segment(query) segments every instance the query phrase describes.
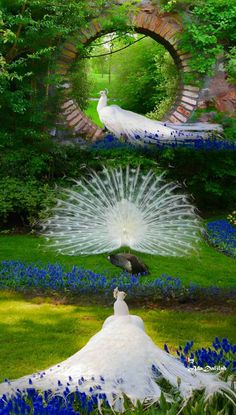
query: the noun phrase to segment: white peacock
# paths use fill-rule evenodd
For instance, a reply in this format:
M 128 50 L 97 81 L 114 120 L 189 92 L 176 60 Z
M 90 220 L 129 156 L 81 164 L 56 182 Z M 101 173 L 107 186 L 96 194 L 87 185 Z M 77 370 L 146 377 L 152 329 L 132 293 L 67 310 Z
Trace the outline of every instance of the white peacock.
M 123 109 L 117 105 L 107 105 L 107 95 L 108 91 L 105 90 L 100 92 L 100 98 L 97 106 L 97 110 L 100 120 L 108 130 L 118 138 L 124 137 L 129 141 L 133 143 L 156 143 L 160 141 L 169 141 L 176 140 L 182 141 L 186 139 L 193 140 L 196 138 L 206 138 L 213 133 L 218 133 L 222 132 L 222 128 L 219 124 L 201 123 L 185 123 L 175 124 L 168 122 L 162 122 L 150 119 L 142 115 L 129 111 Z
M 126 246 L 136 251 L 165 256 L 181 256 L 190 253 L 200 237 L 201 223 L 193 207 L 185 195 L 175 192 L 179 185 L 175 183 L 164 183 L 163 174 L 158 176 L 151 170 L 143 175 L 139 168 L 133 169 L 128 167 L 125 168 L 109 169 L 104 167 L 101 173 L 92 172 L 89 178 L 84 178 L 75 182 L 75 186 L 71 189 L 64 189 L 53 210 L 53 215 L 44 223 L 44 234 L 51 241 L 51 245 L 60 253 L 69 255 L 96 254 L 113 251 L 121 247 Z

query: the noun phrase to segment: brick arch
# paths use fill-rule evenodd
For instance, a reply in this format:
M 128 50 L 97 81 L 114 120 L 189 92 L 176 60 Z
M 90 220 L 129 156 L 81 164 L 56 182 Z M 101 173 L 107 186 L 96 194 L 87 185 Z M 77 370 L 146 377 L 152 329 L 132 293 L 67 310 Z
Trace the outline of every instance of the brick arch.
M 184 85 L 183 81 L 183 77 L 186 72 L 192 72 L 188 64 L 191 55 L 185 53 L 179 46 L 179 36 L 182 31 L 182 26 L 176 14 L 166 13 L 161 15 L 156 8 L 151 8 L 143 8 L 134 16 L 130 17 L 130 22 L 138 33 L 146 34 L 165 46 L 172 56 L 176 64 L 179 69 L 180 77 L 179 87 L 175 102 L 166 116 L 165 120 L 176 123 L 186 122 L 189 118 L 196 107 L 199 99 L 200 91 L 198 87 L 191 85 Z M 97 19 L 90 22 L 87 28 L 81 29 L 77 36 L 72 39 L 67 40 L 62 46 L 60 56 L 57 65 L 57 74 L 62 76 L 64 81 L 65 100 L 61 107 L 61 113 L 64 120 L 64 124 L 72 129 L 74 135 L 78 135 L 85 136 L 92 141 L 100 140 L 104 135 L 103 131 L 86 116 L 79 107 L 75 100 L 70 97 L 70 88 L 67 89 L 66 76 L 72 63 L 79 58 L 79 53 L 77 47 L 78 43 L 82 43 L 83 45 L 87 45 L 97 38 L 105 34 L 102 24 L 102 20 Z

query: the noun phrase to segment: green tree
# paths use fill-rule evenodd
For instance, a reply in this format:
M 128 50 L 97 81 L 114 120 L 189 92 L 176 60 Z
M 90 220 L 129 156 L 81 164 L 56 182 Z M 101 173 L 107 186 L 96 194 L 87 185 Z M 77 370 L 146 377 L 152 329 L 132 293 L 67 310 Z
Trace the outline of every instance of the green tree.
M 171 57 L 164 47 L 150 38 L 146 38 L 121 52 L 113 55 L 113 71 L 115 78 L 115 84 L 113 87 L 115 91 L 116 97 L 120 99 L 123 107 L 136 112 L 145 114 L 151 111 L 162 102 L 168 98 L 170 103 L 175 95 L 178 78 L 178 74 L 177 69 Z

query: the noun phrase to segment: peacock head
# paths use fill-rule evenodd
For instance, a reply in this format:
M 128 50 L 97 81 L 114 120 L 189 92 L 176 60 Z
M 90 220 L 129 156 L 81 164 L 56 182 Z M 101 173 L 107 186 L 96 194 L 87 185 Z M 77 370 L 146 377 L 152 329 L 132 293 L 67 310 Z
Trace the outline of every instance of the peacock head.
M 124 292 L 123 291 L 119 291 L 118 287 L 116 287 L 113 291 L 113 296 L 115 299 L 124 300 L 127 294 Z
M 107 96 L 108 94 L 108 90 L 109 89 L 105 88 L 106 89 L 99 92 L 100 96 Z

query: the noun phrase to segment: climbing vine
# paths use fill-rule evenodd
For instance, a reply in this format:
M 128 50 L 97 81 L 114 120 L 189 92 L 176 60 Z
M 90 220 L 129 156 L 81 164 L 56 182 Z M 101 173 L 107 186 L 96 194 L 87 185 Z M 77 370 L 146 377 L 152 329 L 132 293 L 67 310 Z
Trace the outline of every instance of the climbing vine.
M 236 41 L 236 4 L 235 0 L 206 0 L 161 0 L 162 10 L 168 12 L 175 11 L 181 14 L 184 27 L 183 33 L 181 37 L 181 44 L 183 49 L 187 52 L 191 53 L 192 58 L 189 64 L 193 71 L 192 75 L 187 75 L 186 81 L 190 81 L 197 80 L 197 74 L 202 75 L 210 75 L 217 58 L 220 54 L 229 51 Z M 227 60 L 230 61 L 232 56 L 226 55 Z

